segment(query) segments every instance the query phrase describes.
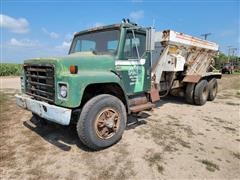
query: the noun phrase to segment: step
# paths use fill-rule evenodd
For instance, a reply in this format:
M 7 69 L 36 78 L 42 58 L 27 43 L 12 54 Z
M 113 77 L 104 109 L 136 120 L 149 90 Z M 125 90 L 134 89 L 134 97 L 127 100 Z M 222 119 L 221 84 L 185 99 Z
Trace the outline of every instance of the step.
M 131 106 L 135 106 L 148 103 L 148 100 L 146 96 L 139 96 L 141 97 L 137 97 L 129 99 L 129 105 Z
M 149 103 L 139 105 L 130 107 L 130 111 L 133 113 L 135 113 L 145 110 L 153 108 L 155 105 L 149 102 Z

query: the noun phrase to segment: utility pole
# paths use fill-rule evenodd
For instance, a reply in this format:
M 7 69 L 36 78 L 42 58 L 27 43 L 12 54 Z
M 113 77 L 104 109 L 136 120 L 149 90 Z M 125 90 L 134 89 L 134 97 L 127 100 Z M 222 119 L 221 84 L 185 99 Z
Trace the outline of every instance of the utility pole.
M 228 63 L 230 63 L 231 67 L 231 74 L 233 72 L 234 68 L 234 63 L 233 60 L 234 62 L 235 51 L 239 50 L 237 49 L 239 48 L 235 48 L 231 46 L 228 46 Z M 231 59 L 230 61 L 230 56 L 232 56 Z
M 228 48 L 228 64 L 230 61 L 230 56 L 232 56 L 232 58 L 235 54 L 235 52 L 239 49 L 231 46 L 227 46 Z
M 233 62 L 235 59 L 234 60 L 235 53 L 237 50 L 237 48 L 232 48 L 232 58 L 233 56 L 232 60 L 232 66 L 234 63 Z
M 228 64 L 230 60 L 230 55 L 232 46 L 227 46 L 228 48 Z
M 212 35 L 212 33 L 207 33 L 199 35 L 204 37 L 204 40 L 207 40 L 207 37 L 210 35 Z

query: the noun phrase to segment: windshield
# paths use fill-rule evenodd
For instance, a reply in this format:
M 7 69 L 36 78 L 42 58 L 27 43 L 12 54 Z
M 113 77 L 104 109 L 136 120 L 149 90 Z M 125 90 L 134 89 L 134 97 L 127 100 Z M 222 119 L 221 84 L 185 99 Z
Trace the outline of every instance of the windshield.
M 101 31 L 86 33 L 88 34 L 81 34 L 75 37 L 73 40 L 72 47 L 71 45 L 70 53 L 80 52 L 93 51 L 97 53 L 107 53 L 111 54 L 116 55 L 117 51 L 118 44 L 119 40 L 120 32 L 121 31 L 112 29 L 110 30 Z

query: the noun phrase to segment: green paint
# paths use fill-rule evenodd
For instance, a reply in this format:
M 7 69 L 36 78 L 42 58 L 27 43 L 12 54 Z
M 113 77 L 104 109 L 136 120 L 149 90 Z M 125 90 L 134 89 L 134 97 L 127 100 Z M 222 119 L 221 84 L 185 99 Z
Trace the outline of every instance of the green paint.
M 128 90 L 128 94 L 136 93 L 139 92 L 143 92 L 144 90 L 144 80 L 145 70 L 143 65 L 121 65 L 119 71 L 123 77 L 124 81 L 123 83 Z
M 71 108 L 75 108 L 79 106 L 81 102 L 84 91 L 87 86 L 91 84 L 102 83 L 116 83 L 121 87 L 125 94 L 125 98 L 127 98 L 127 95 L 131 95 L 138 92 L 147 92 L 150 87 L 150 72 L 147 76 L 146 72 L 150 70 L 150 64 L 149 53 L 145 53 L 144 57 L 146 61 L 145 65 L 129 66 L 121 66 L 115 67 L 115 61 L 117 60 L 124 59 L 123 51 L 125 40 L 126 30 L 135 26 L 128 24 L 124 23 L 118 26 L 121 32 L 118 46 L 118 50 L 116 56 L 108 55 L 103 55 L 95 54 L 91 52 L 83 52 L 75 53 L 68 55 L 64 57 L 50 58 L 42 58 L 26 60 L 24 63 L 33 64 L 53 64 L 55 68 L 55 91 L 56 93 L 54 102 L 56 105 Z M 58 82 L 63 82 L 67 84 L 69 89 L 68 94 L 68 98 L 64 100 L 58 98 L 59 91 Z M 69 69 L 70 65 L 78 65 L 78 74 L 70 74 Z M 130 71 L 134 72 L 136 77 L 136 82 L 130 86 L 131 80 L 129 74 Z M 145 29 L 141 29 L 142 32 L 145 32 Z M 118 73 L 121 75 L 120 77 L 116 74 Z M 116 25 L 113 26 L 116 28 Z
M 142 67 L 138 67 L 142 70 L 138 73 L 137 77 L 138 76 L 137 82 L 134 89 L 134 92 L 139 92 L 144 91 L 144 79 L 145 71 L 143 66 L 140 66 Z

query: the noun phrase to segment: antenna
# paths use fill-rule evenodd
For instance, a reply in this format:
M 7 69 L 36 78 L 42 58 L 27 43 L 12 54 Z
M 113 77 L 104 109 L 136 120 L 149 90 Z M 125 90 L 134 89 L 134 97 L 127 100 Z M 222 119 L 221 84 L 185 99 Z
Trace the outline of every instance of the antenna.
M 153 29 L 155 26 L 155 19 L 153 19 L 152 26 Z
M 207 40 L 207 37 L 210 35 L 212 35 L 212 33 L 206 33 L 199 35 L 204 37 L 204 40 Z

